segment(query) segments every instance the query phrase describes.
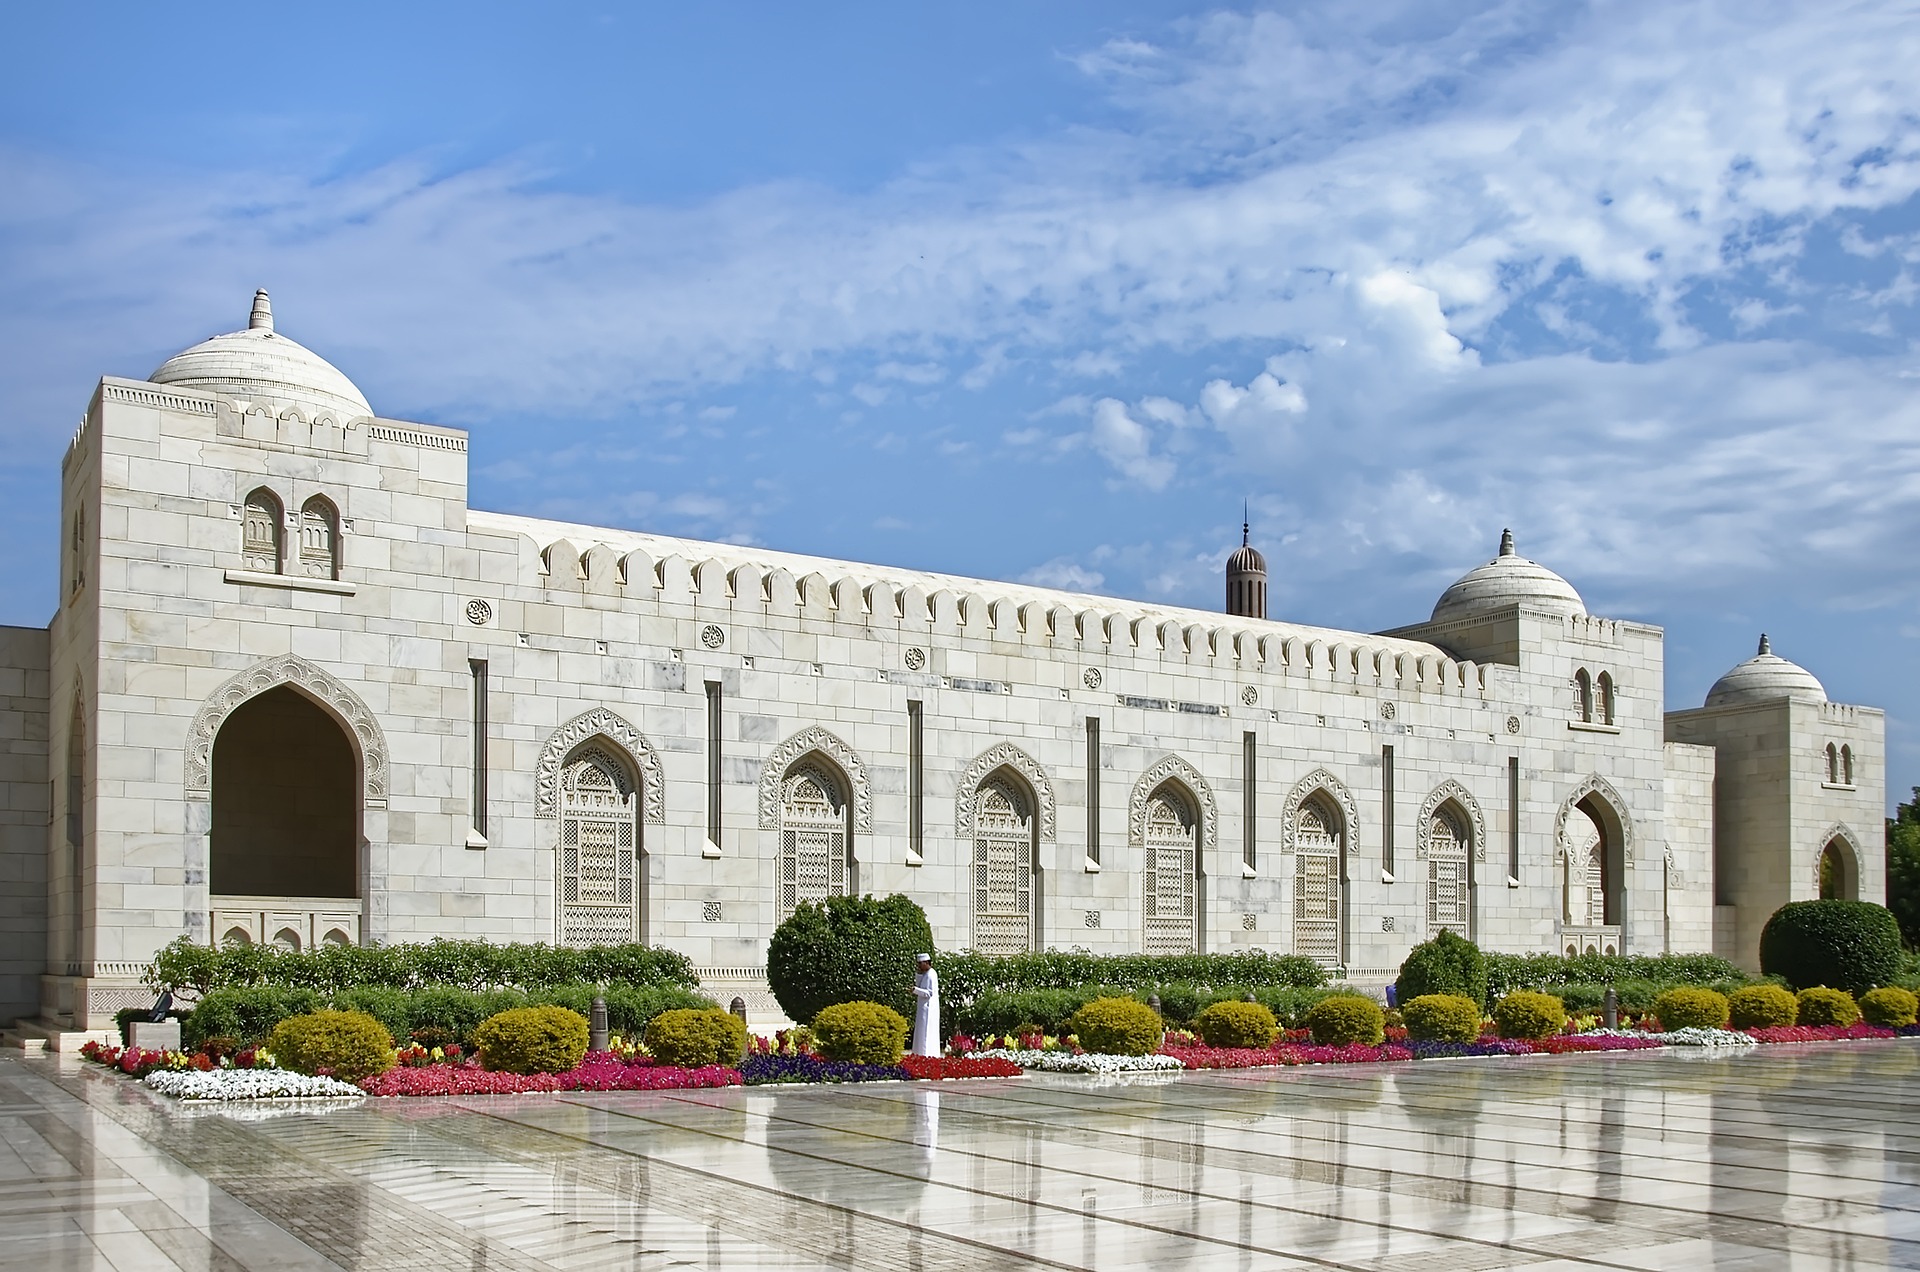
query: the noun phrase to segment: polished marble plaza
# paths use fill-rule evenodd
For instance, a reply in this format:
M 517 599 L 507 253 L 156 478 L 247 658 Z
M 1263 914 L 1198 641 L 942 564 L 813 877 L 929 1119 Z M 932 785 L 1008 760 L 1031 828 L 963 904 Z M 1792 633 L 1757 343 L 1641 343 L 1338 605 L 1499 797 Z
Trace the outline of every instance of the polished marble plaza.
M 1777 1046 L 1735 1056 L 1685 1051 L 1106 1079 L 1034 1076 L 997 1082 L 367 1102 L 328 1110 L 183 1108 L 70 1056 L 0 1059 L 0 1267 L 196 1269 L 888 1268 L 1364 1268 L 1368 1269 L 1920 1267 L 1920 1042 Z

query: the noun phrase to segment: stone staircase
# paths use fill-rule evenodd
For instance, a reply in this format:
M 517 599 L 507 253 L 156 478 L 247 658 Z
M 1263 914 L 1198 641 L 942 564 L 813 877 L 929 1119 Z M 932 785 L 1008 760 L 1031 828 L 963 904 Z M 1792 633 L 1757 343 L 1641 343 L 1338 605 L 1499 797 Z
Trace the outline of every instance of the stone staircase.
M 0 1031 L 0 1047 L 30 1052 L 76 1052 L 88 1040 L 118 1044 L 118 1029 L 77 1030 L 68 1023 L 42 1017 L 32 1020 L 20 1020 Z

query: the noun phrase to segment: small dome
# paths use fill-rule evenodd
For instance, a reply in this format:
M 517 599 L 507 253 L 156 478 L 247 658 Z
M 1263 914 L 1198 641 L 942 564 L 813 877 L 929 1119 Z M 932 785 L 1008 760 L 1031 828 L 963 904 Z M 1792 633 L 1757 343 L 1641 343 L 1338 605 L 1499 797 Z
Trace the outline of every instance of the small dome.
M 1447 589 L 1434 608 L 1431 622 L 1444 622 L 1499 610 L 1520 602 L 1564 616 L 1584 615 L 1586 611 L 1580 595 L 1565 579 L 1544 566 L 1516 554 L 1511 530 L 1503 531 L 1498 557 L 1471 571 Z
M 1769 638 L 1763 634 L 1760 638 L 1757 655 L 1741 663 L 1722 676 L 1708 692 L 1704 705 L 1711 707 L 1785 699 L 1824 704 L 1828 699 L 1822 683 L 1803 667 L 1772 653 Z
M 147 378 L 152 382 L 194 388 L 245 401 L 262 401 L 330 412 L 342 421 L 372 415 L 371 407 L 356 386 L 338 369 L 300 344 L 275 332 L 268 292 L 256 291 L 248 328 L 210 338 L 171 357 Z
M 1263 554 L 1249 545 L 1245 544 L 1230 556 L 1226 569 L 1230 574 L 1241 573 L 1266 573 L 1266 565 Z

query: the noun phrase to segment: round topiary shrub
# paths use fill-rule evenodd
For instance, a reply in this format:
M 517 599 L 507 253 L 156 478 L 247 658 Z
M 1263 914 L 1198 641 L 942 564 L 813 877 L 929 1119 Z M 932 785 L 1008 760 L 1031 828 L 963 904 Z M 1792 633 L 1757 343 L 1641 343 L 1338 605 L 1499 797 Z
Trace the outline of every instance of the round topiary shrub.
M 768 982 L 783 1011 L 794 1021 L 812 1020 L 824 1007 L 855 1001 L 878 1002 L 911 1019 L 914 1008 L 915 953 L 933 951 L 933 935 L 923 910 L 907 896 L 895 895 L 880 899 L 870 897 L 831 897 L 822 902 L 803 902 L 771 935 L 767 959 Z
M 1880 1027 L 1897 1029 L 1913 1025 L 1920 1014 L 1920 998 L 1908 990 L 1897 987 L 1881 987 L 1868 992 L 1857 1001 L 1860 1012 L 1867 1023 Z
M 1152 1054 L 1160 1047 L 1164 1034 L 1161 1018 L 1152 1008 L 1131 997 L 1097 998 L 1083 1006 L 1070 1017 L 1066 1025 L 1083 1050 L 1092 1053 L 1137 1056 Z
M 1847 991 L 1821 986 L 1802 989 L 1797 998 L 1797 1024 L 1804 1026 L 1850 1026 L 1858 1021 L 1861 1013 L 1855 999 Z
M 1223 1048 L 1266 1048 L 1271 1044 L 1277 1028 L 1275 1017 L 1269 1009 L 1255 1002 L 1226 1000 L 1214 1003 L 1201 1010 L 1193 1019 L 1194 1030 L 1208 1046 Z
M 1306 1013 L 1306 1024 L 1315 1043 L 1323 1045 L 1342 1046 L 1351 1044 L 1378 1045 L 1384 1040 L 1384 1013 L 1380 1005 L 1367 998 L 1354 994 L 1342 994 L 1324 999 Z
M 1530 1040 L 1550 1037 L 1564 1028 L 1567 1018 L 1563 1001 L 1553 995 L 1531 991 L 1515 991 L 1502 998 L 1494 1007 L 1492 1017 L 1497 1031 L 1502 1038 Z
M 1410 1038 L 1420 1040 L 1471 1043 L 1480 1036 L 1482 1017 L 1479 1005 L 1463 995 L 1447 994 L 1428 994 L 1413 999 L 1400 1010 Z
M 1470 999 L 1479 1008 L 1487 1002 L 1488 976 L 1485 957 L 1474 943 L 1448 930 L 1443 930 L 1433 938 L 1414 947 L 1401 966 L 1396 983 L 1396 995 L 1398 1003 L 1405 1004 L 1419 997 L 1440 994 L 1454 995 Z
M 1732 1028 L 1740 1030 L 1792 1026 L 1797 1022 L 1798 1001 L 1793 993 L 1774 984 L 1760 984 L 1741 987 L 1728 996 L 1729 1022 Z
M 272 1029 L 267 1047 L 281 1067 L 311 1075 L 324 1072 L 349 1083 L 383 1073 L 394 1065 L 394 1039 L 374 1017 L 362 1012 L 324 1010 L 283 1019 Z
M 730 1066 L 738 1065 L 744 1057 L 748 1039 L 745 1021 L 718 1007 L 700 1009 L 672 1009 L 656 1015 L 646 1024 L 645 1041 L 649 1051 L 660 1064 L 692 1068 L 718 1064 Z
M 473 1032 L 482 1065 L 487 1069 L 521 1074 L 566 1072 L 578 1066 L 586 1051 L 589 1033 L 588 1020 L 577 1012 L 559 1006 L 548 1005 L 513 1008 L 488 1017 Z
M 874 1065 L 892 1065 L 900 1062 L 908 1037 L 909 1023 L 901 1014 L 882 1004 L 868 1001 L 839 1003 L 822 1009 L 811 1023 L 816 1047 L 827 1059 Z
M 1729 1002 L 1726 997 L 1707 987 L 1682 986 L 1666 990 L 1655 999 L 1652 1010 L 1665 1030 L 1670 1031 L 1689 1028 L 1722 1029 L 1729 1021 Z
M 1781 975 L 1795 990 L 1815 986 L 1834 986 L 1856 994 L 1891 981 L 1900 969 L 1902 948 L 1897 920 L 1886 907 L 1866 902 L 1835 900 L 1791 902 L 1772 914 L 1761 934 L 1759 954 L 1763 973 Z

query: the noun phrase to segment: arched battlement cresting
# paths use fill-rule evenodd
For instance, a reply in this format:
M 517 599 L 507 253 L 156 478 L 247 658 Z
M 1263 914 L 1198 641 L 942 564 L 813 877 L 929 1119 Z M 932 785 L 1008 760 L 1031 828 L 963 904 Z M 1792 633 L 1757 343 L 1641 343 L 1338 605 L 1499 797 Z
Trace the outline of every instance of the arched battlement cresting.
M 640 819 L 647 824 L 665 823 L 664 770 L 657 752 L 645 736 L 628 721 L 607 708 L 595 708 L 573 717 L 550 734 L 535 765 L 535 815 L 546 818 L 557 817 L 561 763 L 588 739 L 597 735 L 625 756 L 638 776 Z
M 204 701 L 189 730 L 185 758 L 185 788 L 188 798 L 210 799 L 212 795 L 213 748 L 221 727 L 232 713 L 254 697 L 284 685 L 314 701 L 335 718 L 353 740 L 359 762 L 362 799 L 365 808 L 385 808 L 389 793 L 388 749 L 374 713 L 357 694 L 321 668 L 295 655 L 285 655 L 261 662 L 231 678 Z

